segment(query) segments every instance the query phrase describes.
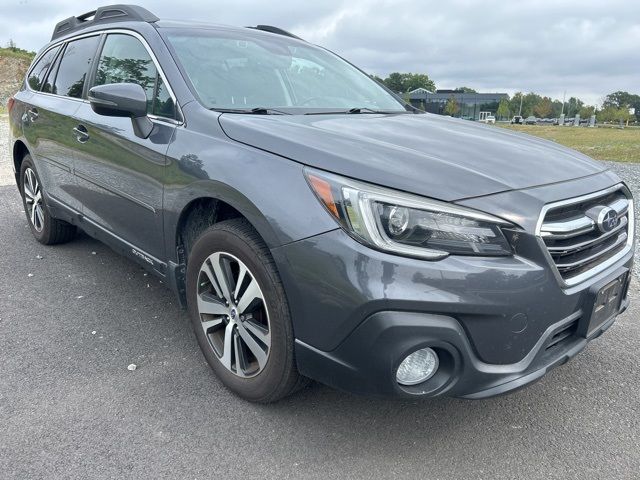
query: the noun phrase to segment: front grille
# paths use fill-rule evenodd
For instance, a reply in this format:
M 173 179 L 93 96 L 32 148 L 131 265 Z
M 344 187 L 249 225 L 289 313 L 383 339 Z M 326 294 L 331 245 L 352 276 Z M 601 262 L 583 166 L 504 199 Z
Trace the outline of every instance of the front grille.
M 631 247 L 633 234 L 633 205 L 632 200 L 623 187 L 619 186 L 605 191 L 556 203 L 545 207 L 538 231 L 558 272 L 564 281 L 569 285 L 578 283 L 616 260 Z

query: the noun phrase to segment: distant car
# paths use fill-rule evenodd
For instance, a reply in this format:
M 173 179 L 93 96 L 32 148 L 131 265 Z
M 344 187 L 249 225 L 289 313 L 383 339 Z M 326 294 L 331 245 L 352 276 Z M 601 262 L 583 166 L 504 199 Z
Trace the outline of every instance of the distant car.
M 479 121 L 485 123 L 490 124 L 494 124 L 496 123 L 496 119 L 495 116 L 490 115 L 488 116 L 487 116 L 483 119 L 482 119 Z
M 529 125 L 535 125 L 537 122 L 537 118 L 534 116 L 529 116 L 524 120 L 524 124 Z
M 513 117 L 510 123 L 513 124 L 522 124 L 523 122 L 523 117 L 518 115 Z

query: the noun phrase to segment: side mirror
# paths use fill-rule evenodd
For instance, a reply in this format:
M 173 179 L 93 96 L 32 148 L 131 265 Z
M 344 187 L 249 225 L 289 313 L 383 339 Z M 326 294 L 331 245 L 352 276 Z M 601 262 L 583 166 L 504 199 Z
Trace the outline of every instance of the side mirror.
M 147 98 L 144 90 L 139 84 L 131 83 L 112 83 L 93 87 L 89 90 L 88 97 L 92 110 L 99 115 L 121 117 L 130 117 L 132 121 L 134 132 L 139 138 L 147 138 L 150 134 L 153 128 L 153 123 L 147 116 Z

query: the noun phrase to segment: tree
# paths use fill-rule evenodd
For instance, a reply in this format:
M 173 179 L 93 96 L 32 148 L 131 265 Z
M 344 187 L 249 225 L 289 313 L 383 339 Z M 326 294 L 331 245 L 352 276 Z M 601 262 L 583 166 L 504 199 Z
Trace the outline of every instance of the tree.
M 500 100 L 496 114 L 500 119 L 502 119 L 510 117 L 509 99 L 505 98 L 504 98 Z
M 405 79 L 404 91 L 410 91 L 414 90 L 418 88 L 423 88 L 431 92 L 435 91 L 435 83 L 431 80 L 427 74 L 419 74 L 407 73 Z
M 589 118 L 594 114 L 595 108 L 596 107 L 592 106 L 585 105 L 580 109 L 579 114 L 581 118 Z
M 557 100 L 553 100 L 552 105 L 552 117 L 557 118 L 559 118 L 562 113 L 563 108 L 563 104 L 561 101 Z
M 404 73 L 394 72 L 384 79 L 384 83 L 388 88 L 397 93 L 402 94 L 419 88 L 423 88 L 429 91 L 435 91 L 435 83 L 425 74 Z
M 543 97 L 533 108 L 533 112 L 537 117 L 542 118 L 548 118 L 553 110 L 553 106 L 551 98 L 547 97 Z
M 640 95 L 630 93 L 622 91 L 617 91 L 606 96 L 603 105 L 603 110 L 609 107 L 620 108 L 635 108 L 635 115 L 637 120 L 640 121 Z
M 385 83 L 383 79 L 380 77 L 374 74 L 370 74 L 372 75 L 369 75 L 372 79 L 379 83 L 383 84 Z
M 397 72 L 393 72 L 386 78 L 384 80 L 385 85 L 391 90 L 397 93 L 402 93 L 406 91 L 404 87 L 405 87 L 405 74 Z
M 629 120 L 633 116 L 629 113 L 629 109 L 624 107 L 618 108 L 612 105 L 610 105 L 597 112 L 597 117 L 598 121 L 603 122 L 616 122 L 621 121 L 625 122 Z
M 455 116 L 458 112 L 460 108 L 454 96 L 452 94 L 447 101 L 447 102 L 444 109 L 444 113 L 451 116 Z
M 17 46 L 13 39 L 9 39 L 7 46 L 8 49 L 15 52 L 16 51 L 18 50 Z
M 476 93 L 478 92 L 474 89 L 469 87 L 462 86 L 464 87 L 459 87 L 455 89 L 456 92 L 465 93 Z
M 527 94 L 523 94 L 522 92 L 517 92 L 511 99 L 509 105 L 511 111 L 515 116 L 520 110 L 520 104 L 522 98 L 522 109 L 520 114 L 524 117 L 530 116 L 534 114 L 533 110 L 535 106 L 539 104 L 542 100 L 541 96 L 535 93 L 531 92 Z
M 568 103 L 565 107 L 565 113 L 567 117 L 573 117 L 578 114 L 580 110 L 584 105 L 583 101 L 575 97 L 569 97 Z

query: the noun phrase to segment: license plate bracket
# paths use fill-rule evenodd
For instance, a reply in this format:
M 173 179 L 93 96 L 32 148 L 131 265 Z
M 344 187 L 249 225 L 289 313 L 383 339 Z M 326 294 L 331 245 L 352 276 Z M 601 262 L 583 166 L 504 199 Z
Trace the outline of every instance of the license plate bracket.
M 619 312 L 628 287 L 628 282 L 627 280 L 628 272 L 626 271 L 614 279 L 594 290 L 592 296 L 593 302 L 593 306 L 587 327 L 583 330 L 584 336 L 589 337 L 599 328 L 605 324 Z

